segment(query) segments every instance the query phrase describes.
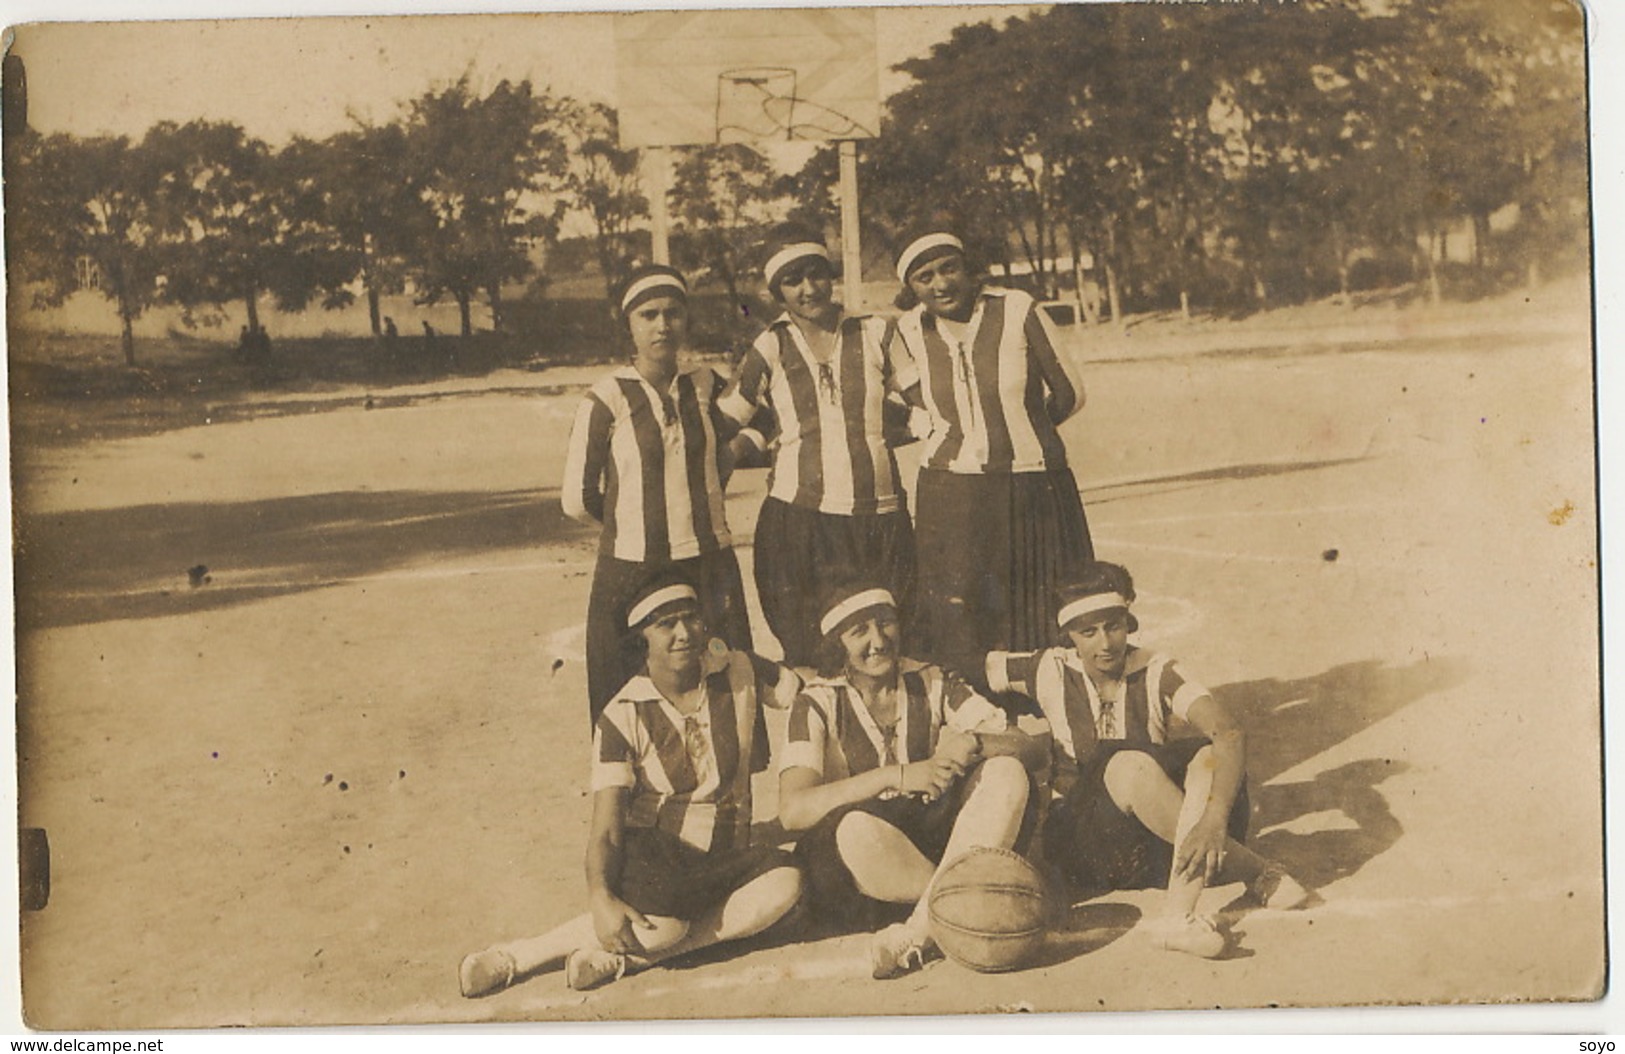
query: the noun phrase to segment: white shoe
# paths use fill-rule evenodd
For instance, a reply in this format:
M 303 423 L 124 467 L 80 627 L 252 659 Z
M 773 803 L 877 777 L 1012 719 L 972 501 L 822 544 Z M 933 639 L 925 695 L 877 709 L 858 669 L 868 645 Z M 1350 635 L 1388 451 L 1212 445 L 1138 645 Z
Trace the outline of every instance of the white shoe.
M 517 972 L 517 964 L 511 955 L 498 949 L 489 949 L 468 955 L 460 966 L 459 977 L 462 994 L 467 998 L 476 998 L 506 989 L 512 984 Z
M 1164 916 L 1152 920 L 1145 926 L 1154 946 L 1166 950 L 1178 951 L 1202 958 L 1217 958 L 1225 951 L 1228 942 L 1213 920 L 1206 916 L 1192 913 L 1178 916 Z
M 574 990 L 588 990 L 623 977 L 627 969 L 627 959 L 625 955 L 591 947 L 584 947 L 571 952 L 565 963 L 565 978 L 568 987 Z
M 1279 910 L 1290 910 L 1303 907 L 1311 899 L 1312 893 L 1294 878 L 1279 863 L 1271 862 L 1248 885 L 1249 892 L 1263 907 Z
M 879 980 L 892 979 L 920 969 L 929 961 L 940 957 L 940 951 L 930 937 L 915 933 L 904 924 L 899 923 L 886 927 L 873 936 L 870 951 L 873 978 Z

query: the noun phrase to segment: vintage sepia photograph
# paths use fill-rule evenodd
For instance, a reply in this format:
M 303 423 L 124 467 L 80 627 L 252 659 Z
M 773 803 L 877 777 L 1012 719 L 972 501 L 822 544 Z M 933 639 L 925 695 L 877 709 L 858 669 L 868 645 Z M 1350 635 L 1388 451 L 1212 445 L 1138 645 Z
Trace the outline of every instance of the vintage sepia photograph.
M 1607 992 L 1599 493 L 1586 9 L 1570 0 L 1301 0 L 826 7 L 30 22 L 6 29 L 0 98 L 15 614 L 17 841 L 22 1024 L 41 1032 L 1592 1003 Z

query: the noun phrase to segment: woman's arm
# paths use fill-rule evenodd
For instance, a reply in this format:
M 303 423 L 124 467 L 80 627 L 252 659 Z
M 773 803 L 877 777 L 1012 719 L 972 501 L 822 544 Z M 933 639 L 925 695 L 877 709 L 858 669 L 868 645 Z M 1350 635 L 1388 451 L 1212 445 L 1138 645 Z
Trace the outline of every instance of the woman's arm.
M 826 784 L 815 770 L 802 767 L 792 767 L 781 771 L 779 786 L 779 819 L 786 832 L 799 832 L 810 828 L 829 813 L 843 806 L 878 798 L 885 790 L 896 790 L 900 787 L 899 766 L 892 765 Z
M 1082 373 L 1072 356 L 1062 351 L 1052 326 L 1036 302 L 1030 304 L 1023 329 L 1031 361 L 1039 369 L 1048 391 L 1045 409 L 1052 423 L 1059 424 L 1082 409 L 1086 398 Z
M 1244 730 L 1223 705 L 1209 695 L 1204 694 L 1190 703 L 1187 718 L 1212 744 L 1208 762 L 1212 767 L 1212 778 L 1207 799 L 1200 817 L 1176 849 L 1175 872 L 1195 878 L 1198 872 L 1206 872 L 1209 879 L 1217 868 L 1208 864 L 1214 853 L 1221 853 L 1226 841 L 1229 816 L 1245 775 L 1246 740 Z M 1203 763 L 1200 757 L 1194 764 Z
M 623 844 L 625 809 L 631 791 L 624 787 L 611 787 L 596 792 L 593 799 L 593 813 L 586 857 L 586 876 L 589 894 L 589 905 L 596 935 L 605 950 L 635 954 L 643 949 L 632 927 L 653 928 L 648 919 L 635 908 L 621 900 L 619 894 L 620 878 L 624 861 Z
M 785 769 L 780 776 L 779 820 L 787 832 L 807 830 L 831 812 L 841 807 L 875 799 L 888 790 L 904 794 L 920 794 L 932 799 L 941 796 L 964 771 L 964 766 L 952 758 L 940 756 L 921 761 L 887 765 L 825 784 L 816 771 L 798 766 Z
M 605 515 L 603 480 L 609 460 L 613 418 L 611 411 L 596 395 L 589 394 L 578 409 L 568 444 L 564 477 L 561 492 L 563 511 L 571 518 L 589 525 L 602 524 Z

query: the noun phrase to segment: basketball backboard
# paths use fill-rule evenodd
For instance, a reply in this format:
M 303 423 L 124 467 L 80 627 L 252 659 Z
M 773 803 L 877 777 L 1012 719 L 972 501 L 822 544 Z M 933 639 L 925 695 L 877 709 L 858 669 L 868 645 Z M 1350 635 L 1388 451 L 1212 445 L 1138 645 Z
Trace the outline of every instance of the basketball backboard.
M 857 139 L 875 136 L 879 122 L 878 64 L 874 12 L 860 9 L 826 10 L 720 10 L 648 12 L 615 16 L 616 74 L 621 141 L 624 148 L 730 142 Z

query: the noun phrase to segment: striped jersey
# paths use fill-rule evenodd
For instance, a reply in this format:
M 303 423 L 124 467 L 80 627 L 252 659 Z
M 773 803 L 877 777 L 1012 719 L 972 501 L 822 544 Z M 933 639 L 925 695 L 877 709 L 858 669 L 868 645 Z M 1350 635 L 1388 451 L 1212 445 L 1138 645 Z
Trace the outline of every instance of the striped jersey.
M 579 407 L 569 441 L 561 499 L 565 513 L 578 521 L 602 524 L 600 551 L 626 561 L 655 562 L 688 558 L 730 547 L 731 541 L 725 515 L 718 445 L 734 428 L 716 410 L 715 401 L 725 382 L 707 366 L 679 372 L 666 392 L 660 392 L 628 364 L 595 383 Z
M 704 851 L 748 846 L 752 820 L 751 775 L 768 767 L 768 741 L 761 706 L 789 709 L 802 686 L 794 672 L 749 653 L 736 651 L 707 659 L 704 705 L 686 716 L 661 694 L 647 675 L 632 678 L 607 705 L 594 729 L 591 790 L 626 788 L 631 791 L 625 822 L 628 827 L 661 829 Z
M 1097 742 L 1117 740 L 1156 745 L 1193 734 L 1183 723 L 1187 721 L 1191 704 L 1209 694 L 1207 688 L 1185 677 L 1173 659 L 1131 645 L 1126 657 L 1123 679 L 1103 697 L 1089 677 L 1081 660 L 1071 648 L 1055 647 L 1035 652 L 993 652 L 988 655 L 985 670 L 991 692 L 1015 691 L 1037 700 L 1052 729 L 1057 756 L 1057 780 L 1070 779 L 1079 765 L 1087 763 Z
M 836 350 L 828 361 L 819 361 L 788 312 L 776 319 L 745 354 L 734 380 L 719 405 L 734 422 L 744 425 L 765 402 L 776 415 L 779 432 L 770 472 L 769 495 L 789 504 L 839 516 L 893 513 L 903 505 L 897 469 L 885 436 L 887 394 L 900 392 L 891 358 L 894 332 L 891 322 L 875 316 L 843 316 L 838 326 Z M 897 409 L 906 411 L 896 395 Z
M 903 350 L 897 352 L 899 383 L 904 389 L 917 382 L 931 424 L 922 462 L 928 468 L 971 474 L 1040 471 L 1067 466 L 1066 453 L 1056 427 L 1083 407 L 1084 395 L 1081 373 L 1071 356 L 1061 351 L 1050 322 L 1030 295 L 1020 291 L 983 287 L 972 317 L 959 340 L 921 305 L 906 313 L 897 324 Z
M 889 728 L 881 726 L 870 713 L 861 693 L 844 678 L 814 678 L 793 703 L 780 770 L 796 767 L 809 768 L 829 781 L 867 772 L 883 765 L 914 762 L 931 758 L 943 727 L 962 732 L 1003 732 L 1009 726 L 1004 713 L 957 677 L 935 666 L 904 662 L 900 681 L 904 693 L 896 723 Z

